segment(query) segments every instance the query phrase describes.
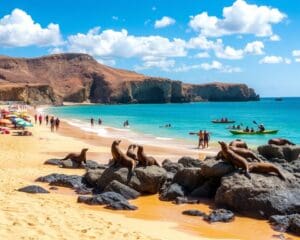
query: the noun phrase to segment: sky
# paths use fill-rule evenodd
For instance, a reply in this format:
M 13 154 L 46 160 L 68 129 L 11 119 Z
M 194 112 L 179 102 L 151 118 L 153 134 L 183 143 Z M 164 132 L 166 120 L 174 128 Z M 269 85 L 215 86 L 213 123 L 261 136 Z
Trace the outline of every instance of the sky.
M 217 81 L 222 82 L 244 83 L 255 89 L 257 93 L 264 97 L 277 96 L 300 96 L 300 5 L 298 0 L 178 0 L 174 1 L 162 0 L 111 0 L 107 1 L 97 0 L 42 0 L 0 0 L 0 55 L 6 55 L 16 57 L 37 57 L 45 55 L 68 52 L 78 52 L 90 54 L 99 62 L 114 67 L 136 71 L 147 75 L 163 77 L 198 84 Z

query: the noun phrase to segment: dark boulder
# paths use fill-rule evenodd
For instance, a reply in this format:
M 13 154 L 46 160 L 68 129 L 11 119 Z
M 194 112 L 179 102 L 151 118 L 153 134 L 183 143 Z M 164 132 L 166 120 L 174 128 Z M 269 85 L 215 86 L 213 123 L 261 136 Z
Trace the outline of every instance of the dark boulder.
M 49 159 L 45 161 L 44 164 L 49 165 L 61 165 L 61 161 L 62 163 L 61 159 Z
M 219 206 L 225 206 L 225 207 L 233 210 L 242 212 L 249 215 L 259 216 L 263 216 L 267 218 L 272 215 L 280 215 L 296 213 L 300 213 L 300 187 L 295 178 L 287 172 L 283 172 L 288 180 L 284 181 L 278 177 L 272 174 L 259 174 L 251 173 L 251 179 L 249 179 L 242 174 L 235 172 L 235 173 L 222 177 L 221 184 L 216 193 L 215 198 L 215 203 Z
M 173 203 L 178 205 L 183 204 L 199 204 L 200 202 L 201 201 L 197 199 L 193 199 L 186 197 L 177 197 L 173 202 Z
M 162 185 L 165 181 L 167 177 L 167 172 L 163 168 L 156 166 L 151 166 L 147 167 L 142 167 L 136 168 L 132 175 L 127 168 L 115 168 L 111 167 L 105 170 L 99 179 L 97 183 L 97 187 L 102 190 L 111 182 L 115 180 L 128 186 L 132 188 L 141 193 L 149 194 L 153 194 L 157 193 Z
M 212 177 L 216 178 L 220 178 L 229 173 L 233 171 L 234 171 L 234 169 L 232 165 L 223 161 L 219 161 L 213 158 L 209 158 L 204 161 L 203 162 L 201 169 L 201 175 L 206 178 L 210 178 Z
M 170 173 L 176 174 L 178 171 L 183 169 L 185 167 L 182 164 L 170 161 L 170 160 L 167 159 L 162 162 L 162 167 L 168 172 L 172 172 Z
M 137 210 L 138 208 L 136 206 L 132 205 L 127 202 L 114 202 L 109 204 L 104 208 L 106 208 L 114 210 Z
M 105 187 L 104 192 L 114 192 L 118 193 L 124 197 L 124 198 L 129 199 L 135 199 L 139 197 L 140 195 L 140 193 L 133 189 L 129 187 L 124 184 L 121 183 L 116 180 L 115 180 L 111 182 Z
M 170 201 L 174 200 L 178 197 L 184 197 L 185 193 L 183 187 L 180 185 L 176 183 L 174 183 L 172 184 L 161 192 L 159 198 L 160 200 L 165 201 Z
M 205 213 L 201 211 L 197 210 L 186 210 L 182 212 L 183 215 L 196 216 L 205 216 Z
M 19 188 L 18 191 L 23 192 L 34 194 L 39 193 L 46 194 L 44 193 L 49 193 L 49 191 L 37 185 L 31 185 L 21 188 Z
M 286 232 L 287 231 L 295 234 L 299 236 L 300 236 L 300 214 L 292 214 L 290 215 L 274 215 L 269 218 L 269 222 L 270 222 L 274 230 L 282 232 Z
M 215 209 L 217 210 L 213 210 L 210 214 L 206 215 L 205 215 L 203 219 L 211 223 L 214 222 L 229 222 L 233 220 L 234 218 L 234 213 L 232 211 L 225 209 Z
M 213 178 L 206 180 L 202 185 L 194 189 L 189 196 L 195 198 L 210 198 L 214 197 L 217 190 L 220 185 L 220 180 L 217 178 Z
M 75 188 L 73 189 L 80 187 L 84 185 L 82 181 L 84 179 L 80 176 L 76 175 L 68 175 L 62 174 L 55 173 L 40 177 L 35 181 L 39 182 L 46 182 L 53 186 L 59 186 L 71 188 Z
M 181 158 L 178 161 L 178 163 L 182 164 L 185 168 L 193 168 L 193 167 L 197 168 L 201 168 L 202 164 L 202 161 L 189 157 L 185 156 Z
M 258 150 L 259 154 L 268 159 L 272 159 L 276 158 L 280 159 L 284 159 L 290 162 L 295 160 L 299 157 L 300 151 L 300 147 L 298 146 L 292 146 L 288 145 L 280 146 L 274 145 L 270 144 L 272 145 L 265 145 L 259 146 L 257 150 Z
M 99 180 L 104 171 L 104 169 L 87 169 L 87 171 L 84 175 L 83 178 L 89 186 L 94 187 L 96 187 Z
M 79 196 L 77 200 L 80 203 L 84 203 L 90 205 L 106 205 L 108 208 L 116 210 L 133 210 L 137 209 L 136 207 L 130 204 L 129 203 L 123 196 L 117 193 L 113 192 L 106 192 L 92 196 Z
M 190 192 L 192 191 L 203 183 L 205 180 L 201 174 L 201 169 L 199 168 L 184 168 L 176 173 L 173 180 L 173 183 L 177 183 L 182 186 L 186 189 L 186 191 Z
M 143 193 L 153 194 L 158 193 L 159 190 L 162 185 L 165 181 L 167 177 L 167 173 L 166 173 L 165 169 L 162 168 L 157 166 L 148 166 L 150 167 L 142 168 L 144 167 L 135 169 L 135 173 L 141 184 L 140 185 L 136 190 Z

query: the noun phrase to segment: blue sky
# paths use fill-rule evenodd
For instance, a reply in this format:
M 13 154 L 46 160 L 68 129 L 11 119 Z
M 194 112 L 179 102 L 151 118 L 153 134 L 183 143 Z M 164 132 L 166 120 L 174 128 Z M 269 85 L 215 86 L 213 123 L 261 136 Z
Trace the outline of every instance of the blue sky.
M 128 1 L 122 0 L 99 1 L 93 0 L 78 1 L 56 0 L 49 1 L 31 0 L 0 0 L 0 54 L 21 57 L 34 57 L 53 53 L 68 52 L 83 52 L 91 55 L 100 62 L 119 68 L 134 70 L 148 75 L 159 76 L 194 83 L 201 83 L 217 81 L 230 82 L 243 82 L 254 88 L 262 96 L 299 96 L 300 84 L 300 13 L 300 5 L 298 0 L 285 1 L 281 0 L 205 0 L 165 1 L 135 0 Z

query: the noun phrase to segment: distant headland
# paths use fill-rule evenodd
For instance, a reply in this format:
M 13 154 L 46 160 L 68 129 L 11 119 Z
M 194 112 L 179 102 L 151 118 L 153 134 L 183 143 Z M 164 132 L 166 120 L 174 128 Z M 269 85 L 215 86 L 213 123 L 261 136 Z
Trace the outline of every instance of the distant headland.
M 132 71 L 123 70 L 110 67 L 101 64 L 87 54 L 69 53 L 45 56 L 37 58 L 15 58 L 4 56 L 0 56 L 0 101 L 22 101 L 31 104 L 46 104 L 61 105 L 64 101 L 80 103 L 84 102 L 114 104 L 119 103 L 177 103 L 203 101 L 254 101 L 259 100 L 259 96 L 255 93 L 254 89 L 250 88 L 245 84 L 236 84 L 222 83 L 218 82 L 205 84 L 189 84 L 164 78 L 146 76 Z

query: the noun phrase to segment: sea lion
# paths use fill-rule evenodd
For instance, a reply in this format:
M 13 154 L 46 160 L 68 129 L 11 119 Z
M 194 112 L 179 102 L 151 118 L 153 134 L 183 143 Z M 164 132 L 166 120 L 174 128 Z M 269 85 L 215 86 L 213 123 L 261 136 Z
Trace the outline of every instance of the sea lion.
M 221 141 L 217 142 L 221 145 L 222 150 L 222 154 L 225 160 L 229 162 L 234 166 L 238 168 L 242 168 L 245 172 L 245 176 L 249 177 L 247 178 L 251 178 L 251 177 L 249 173 L 249 167 L 246 159 L 238 154 L 231 150 L 225 142 L 219 142 Z
M 145 154 L 143 146 L 138 145 L 137 158 L 139 162 L 140 167 L 141 166 L 146 166 L 144 167 L 154 165 L 160 166 L 156 160 L 156 159 L 150 156 L 148 156 Z
M 247 159 L 257 160 L 259 162 L 261 162 L 261 159 L 258 158 L 255 153 L 254 154 L 251 150 L 243 148 L 230 146 L 229 149 L 236 153 L 237 154 Z
M 79 163 L 77 164 L 81 165 L 83 161 L 86 165 L 86 153 L 88 150 L 89 149 L 86 148 L 82 149 L 80 154 L 71 153 L 66 156 L 65 158 L 61 159 L 61 161 L 63 161 L 69 159 L 74 162 Z
M 130 157 L 126 155 L 120 150 L 119 145 L 121 141 L 122 140 L 114 140 L 111 147 L 112 158 L 113 156 L 113 162 L 111 166 L 115 166 L 117 165 L 129 168 L 130 172 L 133 173 L 133 171 L 136 166 L 136 161 Z
M 285 176 L 283 175 L 279 169 L 274 165 L 270 163 L 254 163 L 254 162 L 249 164 L 249 170 L 250 172 L 263 173 L 268 173 L 272 172 L 278 174 L 278 175 L 281 179 L 286 180 Z
M 237 139 L 235 140 L 231 142 L 230 142 L 229 146 L 234 147 L 243 148 L 248 149 L 248 147 L 246 143 L 240 139 Z
M 135 148 L 138 147 L 134 144 L 131 144 L 131 146 L 130 144 L 126 153 L 126 155 L 137 161 L 137 155 L 135 153 Z
M 286 139 L 280 138 L 272 138 L 274 139 L 270 139 L 268 142 L 268 144 L 274 144 L 272 145 L 282 146 L 287 144 L 288 145 L 292 145 L 294 146 L 295 144 Z

